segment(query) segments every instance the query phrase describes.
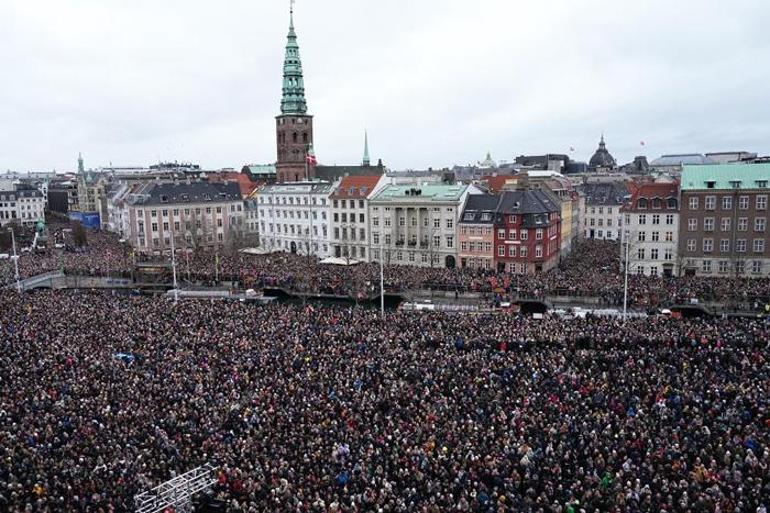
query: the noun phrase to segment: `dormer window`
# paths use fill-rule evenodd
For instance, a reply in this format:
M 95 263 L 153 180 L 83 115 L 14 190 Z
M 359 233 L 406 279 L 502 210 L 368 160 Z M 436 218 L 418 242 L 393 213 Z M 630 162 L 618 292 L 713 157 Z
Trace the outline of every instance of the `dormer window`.
M 741 183 L 743 183 L 739 180 L 732 180 L 731 182 L 730 180 L 731 187 L 734 189 L 740 189 L 741 187 Z
M 709 189 L 714 189 L 716 184 L 717 183 L 713 180 L 710 180 L 706 181 L 706 188 Z
M 667 201 L 667 205 L 668 209 L 676 209 L 677 207 L 677 199 L 675 198 L 669 198 Z
M 469 212 L 464 214 L 464 220 L 467 221 L 472 221 L 474 217 L 474 214 L 471 212 Z
M 640 209 L 646 209 L 648 206 L 648 202 L 646 198 L 639 198 L 637 202 L 637 207 Z
M 757 188 L 767 188 L 767 180 L 757 180 L 756 182 Z
M 652 199 L 652 207 L 653 209 L 657 209 L 661 208 L 661 201 L 659 198 L 656 198 Z

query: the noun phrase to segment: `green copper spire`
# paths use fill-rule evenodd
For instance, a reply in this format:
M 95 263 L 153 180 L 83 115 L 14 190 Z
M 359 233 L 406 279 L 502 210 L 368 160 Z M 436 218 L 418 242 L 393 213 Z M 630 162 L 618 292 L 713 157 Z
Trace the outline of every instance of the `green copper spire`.
M 292 0 L 290 11 L 290 25 L 287 40 L 284 64 L 281 109 L 282 114 L 306 114 L 307 108 L 304 92 L 304 82 L 297 38 L 294 28 L 293 15 L 293 0 Z
M 81 153 L 79 153 L 78 160 L 78 171 L 79 173 L 83 173 L 84 171 L 84 163 L 83 158 Z
M 368 145 L 368 134 L 366 130 L 365 133 L 365 145 L 364 150 L 363 161 L 362 162 L 363 166 L 370 166 L 369 146 Z

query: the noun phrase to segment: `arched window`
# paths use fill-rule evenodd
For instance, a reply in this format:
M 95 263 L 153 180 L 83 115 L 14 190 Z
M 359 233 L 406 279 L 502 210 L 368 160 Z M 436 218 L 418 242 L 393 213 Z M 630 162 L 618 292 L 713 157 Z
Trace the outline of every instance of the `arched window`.
M 667 202 L 667 205 L 669 209 L 676 209 L 677 207 L 677 199 L 675 198 L 669 198 Z
M 295 131 L 293 134 L 293 142 L 296 143 L 297 143 L 298 139 L 298 135 Z
M 652 201 L 652 208 L 656 209 L 657 208 L 661 208 L 661 200 L 658 198 L 653 198 Z
M 638 208 L 642 209 L 646 209 L 648 205 L 647 199 L 643 198 L 639 198 L 641 199 L 638 199 L 637 204 Z
M 307 132 L 304 132 L 303 135 L 303 143 L 307 144 L 308 142 L 308 136 Z

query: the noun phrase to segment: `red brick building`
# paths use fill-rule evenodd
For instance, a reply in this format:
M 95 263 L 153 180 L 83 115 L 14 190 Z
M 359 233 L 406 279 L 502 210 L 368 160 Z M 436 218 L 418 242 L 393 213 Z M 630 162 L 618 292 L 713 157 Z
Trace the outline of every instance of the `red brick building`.
M 522 274 L 534 274 L 549 270 L 558 264 L 561 241 L 561 219 L 559 202 L 545 191 L 504 191 L 498 206 L 499 222 L 495 224 L 494 247 L 495 268 L 500 271 Z

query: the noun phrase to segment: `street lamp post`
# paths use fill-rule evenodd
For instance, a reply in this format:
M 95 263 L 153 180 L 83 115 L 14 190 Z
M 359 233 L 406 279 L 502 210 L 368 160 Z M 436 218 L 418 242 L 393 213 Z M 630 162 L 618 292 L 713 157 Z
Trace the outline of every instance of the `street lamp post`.
M 380 265 L 380 296 L 381 316 L 384 318 L 385 311 L 384 306 L 385 302 L 384 297 L 384 266 L 383 259 L 384 261 L 384 256 L 382 248 L 382 245 L 380 245 L 380 259 L 379 257 Z
M 20 294 L 22 291 L 20 281 L 20 277 L 18 263 L 18 256 L 16 248 L 15 238 L 15 234 L 13 228 L 14 227 L 10 227 L 10 231 L 12 236 L 12 243 L 13 257 L 15 269 L 15 278 L 16 282 L 17 290 Z
M 171 241 L 172 263 L 173 289 L 174 287 L 174 299 L 175 305 L 178 301 L 178 290 L 176 269 L 175 248 L 175 235 L 172 231 Z

